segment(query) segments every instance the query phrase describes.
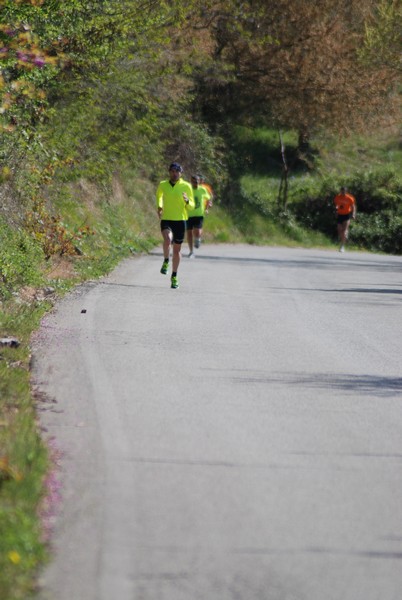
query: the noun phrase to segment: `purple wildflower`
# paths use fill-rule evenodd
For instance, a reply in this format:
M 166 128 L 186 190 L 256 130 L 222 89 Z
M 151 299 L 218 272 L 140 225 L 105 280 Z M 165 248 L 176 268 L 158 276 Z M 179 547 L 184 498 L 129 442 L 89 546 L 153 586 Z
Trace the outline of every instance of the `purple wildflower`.
M 16 53 L 18 59 L 23 62 L 28 62 L 29 60 L 29 59 L 28 55 L 23 52 L 19 50 Z
M 34 65 L 40 68 L 41 68 L 45 65 L 45 61 L 43 57 L 37 56 L 36 56 L 34 60 Z

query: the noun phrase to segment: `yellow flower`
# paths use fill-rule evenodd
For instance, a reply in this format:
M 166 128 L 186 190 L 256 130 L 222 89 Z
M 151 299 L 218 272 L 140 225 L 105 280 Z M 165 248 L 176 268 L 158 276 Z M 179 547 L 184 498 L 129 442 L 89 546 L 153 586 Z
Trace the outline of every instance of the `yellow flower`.
M 21 560 L 21 558 L 20 554 L 16 551 L 11 551 L 8 553 L 8 557 L 10 561 L 14 564 L 19 564 Z
M 0 174 L 0 180 L 4 180 L 2 181 L 9 179 L 11 175 L 11 171 L 9 167 L 5 166 L 1 169 Z M 4 425 L 3 424 L 2 420 L 1 422 L 0 420 L 0 426 Z M 0 469 L 2 464 L 1 459 L 0 460 Z

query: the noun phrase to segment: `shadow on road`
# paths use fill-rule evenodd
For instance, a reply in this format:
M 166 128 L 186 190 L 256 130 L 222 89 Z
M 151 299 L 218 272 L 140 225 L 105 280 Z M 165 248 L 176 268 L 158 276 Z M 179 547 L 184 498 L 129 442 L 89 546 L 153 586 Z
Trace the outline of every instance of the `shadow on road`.
M 291 385 L 299 387 L 307 387 L 313 389 L 327 389 L 329 388 L 347 393 L 381 397 L 395 397 L 400 395 L 402 391 L 402 378 L 377 375 L 329 374 L 312 374 L 286 373 L 270 376 L 264 374 L 251 376 L 246 373 L 242 376 L 237 373 L 232 380 L 240 384 L 280 384 Z
M 400 257 L 395 257 L 395 260 L 384 260 L 382 256 L 380 261 L 373 259 L 363 257 L 357 258 L 350 255 L 345 256 L 334 253 L 334 255 L 329 254 L 325 257 L 312 254 L 308 258 L 304 255 L 299 258 L 292 259 L 245 257 L 208 255 L 196 254 L 196 261 L 214 261 L 250 264 L 260 264 L 263 266 L 274 266 L 280 268 L 306 268 L 327 269 L 352 270 L 357 267 L 361 272 L 362 269 L 395 272 L 402 273 L 402 262 L 397 259 Z M 162 252 L 158 251 L 153 251 L 149 253 L 154 256 L 162 256 Z M 187 258 L 183 255 L 183 259 Z

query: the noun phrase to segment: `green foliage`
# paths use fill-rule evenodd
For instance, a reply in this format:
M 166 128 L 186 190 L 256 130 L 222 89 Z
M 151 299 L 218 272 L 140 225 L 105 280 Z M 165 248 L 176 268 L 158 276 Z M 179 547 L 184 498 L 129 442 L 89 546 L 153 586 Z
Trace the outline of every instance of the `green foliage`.
M 35 243 L 27 233 L 22 229 L 14 229 L 9 226 L 0 217 L 0 299 L 8 297 L 13 290 L 25 285 L 39 285 L 42 280 L 40 269 L 44 256 L 39 245 Z
M 23 305 L 14 305 L 12 310 L 0 310 L 0 332 L 4 335 L 18 336 L 21 344 L 18 348 L 2 348 L 0 364 L 0 597 L 9 600 L 25 600 L 35 588 L 33 575 L 45 558 L 46 552 L 42 537 L 41 525 L 38 519 L 38 507 L 44 494 L 43 479 L 48 467 L 47 453 L 38 433 L 35 413 L 30 394 L 29 377 L 29 364 L 30 356 L 28 341 L 32 330 L 36 328 L 45 309 L 44 304 L 34 310 Z
M 336 235 L 335 217 L 333 203 L 333 199 L 341 185 L 346 185 L 356 198 L 358 211 L 357 220 L 351 224 L 351 237 L 354 243 L 364 248 L 397 254 L 401 254 L 402 244 L 402 231 L 400 227 L 402 215 L 402 182 L 395 170 L 391 166 L 364 171 L 356 171 L 348 177 L 333 176 L 316 180 L 309 193 L 304 193 L 299 189 L 298 199 L 292 203 L 291 210 L 303 226 L 320 231 L 332 238 Z
M 225 133 L 227 140 L 228 149 L 230 149 L 228 160 L 228 167 L 233 177 L 237 179 L 239 175 L 244 176 L 248 174 L 257 175 L 262 171 L 266 177 L 269 174 L 271 166 L 275 172 L 279 172 L 279 163 L 275 160 L 271 163 L 272 154 L 274 151 L 274 144 L 256 129 L 253 133 L 253 128 L 234 125 L 232 127 L 226 128 Z
M 41 533 L 37 515 L 37 507 L 42 498 L 43 492 L 38 483 L 45 475 L 46 459 L 46 453 L 39 439 L 38 433 L 31 427 L 35 417 L 19 404 L 18 408 L 23 414 L 13 423 L 13 427 L 19 427 L 18 439 L 21 443 L 19 448 L 10 444 L 10 464 L 6 470 L 0 471 L 0 488 L 2 500 L 0 506 L 0 597 L 7 599 L 16 598 L 24 599 L 33 592 L 34 586 L 31 575 L 45 559 L 47 552 L 41 537 Z
M 205 216 L 204 221 L 203 237 L 206 242 L 221 243 L 235 243 L 244 240 L 242 234 L 235 224 L 232 218 L 222 207 L 215 203 Z
M 402 5 L 400 1 L 396 0 L 380 0 L 377 4 L 375 12 L 371 19 L 367 24 L 365 42 L 360 52 L 361 59 L 365 62 L 375 63 L 373 64 L 392 66 L 396 71 L 401 70 L 401 66 L 400 57 L 402 49 L 402 39 L 401 35 L 402 25 Z
M 61 219 L 58 215 L 50 215 L 43 200 L 37 200 L 34 204 L 31 210 L 27 213 L 25 221 L 25 229 L 31 236 L 41 247 L 46 259 L 49 259 L 53 255 L 65 256 L 63 255 L 73 256 L 81 253 L 79 246 L 82 239 L 95 233 L 86 225 L 73 232 Z
M 207 126 L 193 121 L 188 117 L 178 119 L 177 116 L 173 122 L 165 125 L 163 133 L 167 141 L 165 147 L 165 169 L 172 159 L 177 160 L 182 164 L 185 172 L 185 176 L 188 180 L 192 174 L 198 173 L 204 175 L 206 179 L 218 193 L 226 183 L 226 161 L 224 153 L 225 146 L 221 138 L 212 135 Z M 166 169 L 163 174 L 164 179 L 166 175 Z
M 399 172 L 401 157 L 397 139 L 392 143 L 390 138 L 375 137 L 371 138 L 354 137 L 335 144 L 331 139 L 317 139 L 324 151 L 314 149 L 316 169 L 307 169 L 301 164 L 289 172 L 289 202 L 287 211 L 282 211 L 278 206 L 278 191 L 282 171 L 278 156 L 274 159 L 277 148 L 277 131 L 234 127 L 231 133 L 232 154 L 229 162 L 233 175 L 226 192 L 226 206 L 230 208 L 231 214 L 237 215 L 238 226 L 245 234 L 248 240 L 266 239 L 256 215 L 264 217 L 268 226 L 278 228 L 286 238 L 292 239 L 305 245 L 313 242 L 321 245 L 336 240 L 336 222 L 333 200 L 341 185 L 346 185 L 356 197 L 358 209 L 358 218 L 351 226 L 351 238 L 356 245 L 365 248 L 399 254 L 401 250 L 400 217 L 402 213 L 402 182 Z M 292 156 L 296 137 L 289 132 L 284 140 Z M 322 145 L 327 142 L 332 151 Z
M 280 177 L 283 164 L 281 154 L 281 148 L 278 130 L 262 127 L 247 127 L 237 125 L 230 129 L 230 136 L 229 141 L 232 152 L 232 159 L 230 165 L 231 172 L 239 172 L 244 175 L 249 173 L 255 175 L 273 176 L 275 178 Z M 295 168 L 299 168 L 297 161 L 297 134 L 293 131 L 285 131 L 283 134 L 283 140 L 286 148 L 287 160 Z
M 401 202 L 402 192 L 402 180 L 396 172 L 394 167 L 390 166 L 385 166 L 381 168 L 376 168 L 355 173 L 348 183 L 349 187 L 354 190 L 354 193 L 359 200 L 359 211 L 366 213 L 378 213 L 387 210 L 398 213 L 402 210 Z
M 353 225 L 351 234 L 353 243 L 372 251 L 380 251 L 391 254 L 402 254 L 402 214 L 396 214 L 390 211 L 386 211 L 378 214 L 366 215 L 368 214 L 360 214 L 357 220 Z
M 372 250 L 377 250 L 393 254 L 402 254 L 402 180 L 393 168 L 387 167 L 357 174 L 351 182 L 351 188 L 355 192 L 359 209 L 358 218 L 353 225 L 353 241 L 363 247 Z
M 43 2 L 39 0 L 15 2 L 8 1 L 2 2 L 2 23 L 0 27 L 0 65 L 0 93 L 1 109 L 0 130 L 11 133 L 16 130 L 23 131 L 28 135 L 28 130 L 43 118 L 46 103 L 44 90 L 59 72 L 61 56 L 58 42 L 54 39 L 49 47 L 50 40 L 45 40 L 49 13 L 43 6 Z

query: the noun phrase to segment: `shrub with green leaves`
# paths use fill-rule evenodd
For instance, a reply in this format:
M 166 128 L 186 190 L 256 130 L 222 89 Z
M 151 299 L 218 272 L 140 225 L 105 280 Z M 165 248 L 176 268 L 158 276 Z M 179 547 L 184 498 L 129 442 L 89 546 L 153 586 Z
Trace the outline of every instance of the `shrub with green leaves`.
M 357 221 L 353 223 L 351 230 L 352 239 L 354 243 L 370 250 L 378 250 L 386 253 L 395 254 L 402 254 L 402 214 L 396 214 L 390 211 L 386 211 L 375 215 L 359 214 Z
M 11 229 L 0 217 L 0 298 L 6 298 L 13 290 L 25 285 L 39 285 L 42 280 L 41 265 L 44 259 L 43 253 L 39 245 L 35 243 L 23 229 Z
M 386 166 L 385 167 L 355 172 L 343 179 L 338 175 L 321 180 L 321 185 L 305 193 L 300 187 L 297 194 L 293 194 L 293 201 L 290 207 L 299 222 L 305 227 L 318 230 L 331 237 L 336 237 L 336 225 L 333 198 L 338 192 L 341 185 L 345 185 L 356 198 L 357 208 L 357 219 L 351 226 L 351 237 L 356 244 L 364 248 L 398 254 L 402 254 L 402 230 L 401 226 L 402 214 L 402 182 L 393 166 Z

